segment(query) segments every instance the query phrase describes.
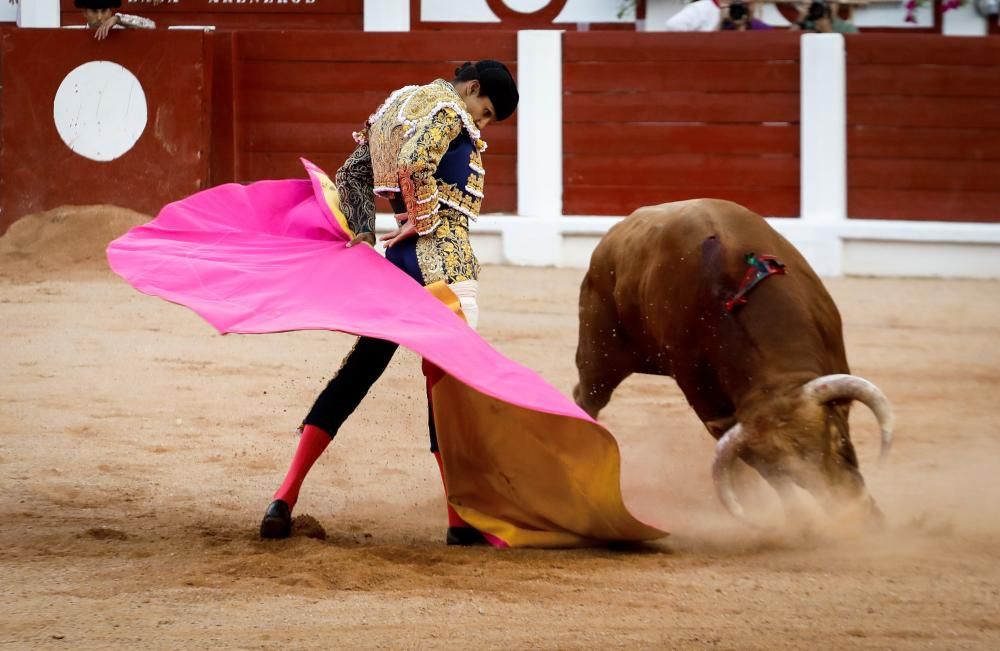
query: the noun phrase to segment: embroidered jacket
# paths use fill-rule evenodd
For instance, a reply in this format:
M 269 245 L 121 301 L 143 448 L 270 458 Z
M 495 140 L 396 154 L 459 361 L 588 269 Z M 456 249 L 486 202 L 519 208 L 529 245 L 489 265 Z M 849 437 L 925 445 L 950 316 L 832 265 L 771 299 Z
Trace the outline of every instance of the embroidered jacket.
M 441 209 L 450 209 L 474 220 L 478 217 L 483 196 L 485 170 L 482 165 L 481 154 L 486 145 L 459 95 L 447 81 L 440 79 L 423 86 L 408 86 L 394 92 L 367 121 L 364 130 L 354 134 L 358 146 L 335 176 L 345 214 L 356 233 L 374 231 L 374 204 L 371 193 L 390 199 L 396 213 L 406 213 L 419 235 L 428 235 L 442 225 Z
M 119 20 L 117 27 L 137 29 L 155 29 L 155 22 L 152 20 L 144 17 L 131 15 L 128 14 L 116 13 Z

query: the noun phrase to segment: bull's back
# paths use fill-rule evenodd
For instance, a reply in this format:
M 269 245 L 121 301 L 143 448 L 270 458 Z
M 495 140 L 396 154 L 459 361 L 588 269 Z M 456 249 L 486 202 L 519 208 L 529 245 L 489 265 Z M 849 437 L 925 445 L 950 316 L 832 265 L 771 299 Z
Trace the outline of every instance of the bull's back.
M 704 291 L 713 286 L 724 287 L 740 281 L 746 268 L 745 254 L 750 252 L 775 255 L 801 272 L 810 283 L 819 283 L 818 278 L 796 249 L 768 225 L 762 217 L 738 204 L 718 199 L 698 199 L 640 208 L 610 230 L 596 248 L 592 260 L 592 269 L 615 279 L 615 289 L 623 304 L 628 301 L 661 302 L 668 296 L 686 306 L 697 300 L 697 289 Z
M 704 383 L 700 368 L 728 369 L 727 376 L 718 380 L 723 384 L 741 383 L 737 376 L 790 373 L 805 376 L 817 373 L 846 372 L 839 317 L 835 305 L 819 279 L 800 253 L 759 215 L 735 203 L 709 198 L 641 208 L 612 228 L 595 250 L 590 274 L 598 271 L 614 299 L 620 320 L 644 358 L 669 349 L 669 368 L 679 383 Z M 747 270 L 746 254 L 773 255 L 787 267 L 788 275 L 768 277 L 748 293 L 746 304 L 727 311 L 724 302 L 739 290 Z M 746 387 L 727 386 L 726 393 L 738 393 Z

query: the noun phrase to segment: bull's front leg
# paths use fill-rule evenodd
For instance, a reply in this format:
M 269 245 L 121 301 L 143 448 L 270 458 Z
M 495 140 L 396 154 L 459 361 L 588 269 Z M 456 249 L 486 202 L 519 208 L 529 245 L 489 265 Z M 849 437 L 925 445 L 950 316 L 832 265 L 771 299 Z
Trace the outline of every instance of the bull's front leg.
M 613 392 L 622 381 L 634 372 L 633 360 L 611 295 L 593 289 L 586 281 L 581 291 L 579 333 L 576 361 L 579 381 L 573 391 L 574 401 L 592 417 L 596 417 L 609 401 Z

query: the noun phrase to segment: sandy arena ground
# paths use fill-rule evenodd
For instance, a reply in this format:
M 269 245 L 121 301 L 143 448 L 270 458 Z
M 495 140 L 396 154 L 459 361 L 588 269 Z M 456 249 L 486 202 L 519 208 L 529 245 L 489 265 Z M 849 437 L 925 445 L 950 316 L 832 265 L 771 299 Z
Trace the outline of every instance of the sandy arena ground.
M 297 512 L 318 518 L 328 537 L 261 542 L 255 528 L 292 455 L 298 421 L 353 340 L 347 335 L 322 332 L 220 337 L 190 311 L 137 293 L 105 268 L 101 251 L 107 241 L 144 217 L 115 208 L 60 209 L 21 221 L 0 242 L 0 310 L 3 338 L 0 401 L 0 645 L 4 648 L 565 649 L 999 649 L 1000 634 L 1000 282 L 863 279 L 831 280 L 828 285 L 842 312 L 851 367 L 880 385 L 898 410 L 897 444 L 887 468 L 876 470 L 877 429 L 870 411 L 854 408 L 851 422 L 866 476 L 889 521 L 884 532 L 862 535 L 832 530 L 822 537 L 753 532 L 731 520 L 716 502 L 709 475 L 712 443 L 669 378 L 633 376 L 601 417 L 621 441 L 626 499 L 636 514 L 673 532 L 670 538 L 639 550 L 507 551 L 445 548 L 443 499 L 435 463 L 428 451 L 418 358 L 403 351 L 307 479 Z M 482 334 L 494 345 L 569 393 L 575 380 L 576 299 L 581 270 L 488 267 L 482 279 Z

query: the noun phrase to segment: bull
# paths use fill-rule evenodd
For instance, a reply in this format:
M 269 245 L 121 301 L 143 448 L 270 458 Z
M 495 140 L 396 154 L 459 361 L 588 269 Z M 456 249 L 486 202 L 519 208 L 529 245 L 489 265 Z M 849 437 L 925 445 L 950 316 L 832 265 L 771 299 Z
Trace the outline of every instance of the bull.
M 800 253 L 760 216 L 735 203 L 709 198 L 641 208 L 609 230 L 595 250 L 580 290 L 578 346 L 576 356 L 579 381 L 573 392 L 576 403 L 594 418 L 607 403 L 616 387 L 632 373 L 672 376 L 697 415 L 717 442 L 712 474 L 718 497 L 731 514 L 750 523 L 733 489 L 732 474 L 737 457 L 747 463 L 775 489 L 788 508 L 796 485 L 806 490 L 830 511 L 841 512 L 848 504 L 877 521 L 881 515 L 864 482 L 849 431 L 848 416 L 851 401 L 858 400 L 873 410 L 881 429 L 881 458 L 885 459 L 891 445 L 895 417 L 887 398 L 874 384 L 849 372 L 838 309 L 820 280 Z

